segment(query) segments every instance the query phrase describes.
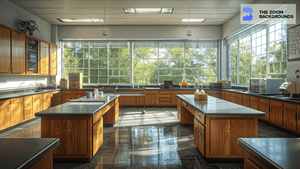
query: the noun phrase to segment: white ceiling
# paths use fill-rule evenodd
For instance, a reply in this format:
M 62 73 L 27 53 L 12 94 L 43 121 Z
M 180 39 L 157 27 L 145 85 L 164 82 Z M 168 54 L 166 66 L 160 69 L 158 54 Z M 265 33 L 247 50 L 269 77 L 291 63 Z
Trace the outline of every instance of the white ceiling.
M 83 19 L 94 18 L 103 18 L 103 13 L 106 9 L 106 18 L 105 20 L 107 25 L 188 25 L 188 23 L 181 23 L 181 18 L 188 18 L 188 10 L 190 9 L 191 14 L 190 15 L 191 18 L 206 18 L 205 23 L 194 23 L 190 25 L 222 25 L 239 13 L 240 9 L 240 4 L 252 4 L 257 0 L 180 0 L 135 0 L 131 1 L 127 0 L 56 0 L 10 0 L 10 1 L 52 24 L 65 25 L 90 25 L 92 24 L 66 23 L 62 23 L 56 19 L 61 18 L 65 19 L 70 18 L 79 18 Z M 175 12 L 172 14 L 122 14 L 121 8 L 125 7 L 141 7 L 145 8 L 158 7 L 171 7 L 175 8 Z M 101 24 L 99 23 L 93 25 Z

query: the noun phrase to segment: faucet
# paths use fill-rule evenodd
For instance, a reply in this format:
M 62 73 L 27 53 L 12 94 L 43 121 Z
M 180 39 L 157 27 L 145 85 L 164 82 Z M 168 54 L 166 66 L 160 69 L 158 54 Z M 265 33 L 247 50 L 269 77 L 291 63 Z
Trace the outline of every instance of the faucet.
M 28 86 L 28 91 L 32 91 L 32 88 L 29 87 L 33 87 L 33 84 L 30 83 Z

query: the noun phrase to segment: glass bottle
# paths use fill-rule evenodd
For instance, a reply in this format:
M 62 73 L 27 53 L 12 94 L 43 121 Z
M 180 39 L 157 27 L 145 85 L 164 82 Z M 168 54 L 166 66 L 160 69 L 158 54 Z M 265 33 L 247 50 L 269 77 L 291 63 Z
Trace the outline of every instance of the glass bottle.
M 182 78 L 183 77 L 181 85 L 183 86 L 187 86 L 187 83 L 186 74 L 182 74 Z

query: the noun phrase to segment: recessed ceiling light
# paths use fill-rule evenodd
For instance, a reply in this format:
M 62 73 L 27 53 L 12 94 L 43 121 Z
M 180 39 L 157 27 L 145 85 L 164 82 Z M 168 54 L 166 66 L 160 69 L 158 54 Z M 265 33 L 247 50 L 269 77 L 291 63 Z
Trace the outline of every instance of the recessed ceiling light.
M 97 23 L 102 22 L 103 24 L 104 20 L 102 19 L 79 19 L 72 18 L 68 19 L 58 19 L 59 21 L 67 23 Z
M 173 13 L 175 9 L 173 8 L 122 8 L 122 12 L 126 14 L 142 13 L 158 13 L 156 14 L 160 13 L 169 14 Z
M 182 19 L 181 23 L 182 22 L 188 22 L 186 23 L 191 22 L 199 22 L 200 23 L 205 21 L 205 19 Z

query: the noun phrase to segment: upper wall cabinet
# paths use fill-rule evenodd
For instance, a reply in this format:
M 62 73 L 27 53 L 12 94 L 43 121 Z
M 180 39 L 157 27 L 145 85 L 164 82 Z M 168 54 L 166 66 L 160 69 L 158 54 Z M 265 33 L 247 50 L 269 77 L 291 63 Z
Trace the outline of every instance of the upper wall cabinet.
M 32 38 L 27 37 L 26 40 L 26 59 L 26 74 L 33 75 L 38 75 L 39 73 L 38 65 L 39 65 L 38 59 L 39 57 L 39 44 L 38 40 L 36 40 Z
M 50 44 L 50 74 L 53 75 L 57 75 L 57 46 L 55 45 Z
M 11 58 L 11 64 L 12 66 L 11 73 L 16 74 L 25 74 L 25 35 L 21 33 L 13 31 L 12 32 L 11 36 L 12 35 L 11 39 L 12 43 Z
M 10 72 L 10 48 L 11 50 L 10 43 L 10 30 L 3 27 L 0 27 L 0 74 L 9 74 Z
M 40 63 L 39 67 L 39 71 L 41 75 L 48 75 L 49 73 L 49 62 L 50 56 L 49 58 L 50 53 L 49 44 L 44 42 L 40 42 L 40 56 L 39 63 Z

